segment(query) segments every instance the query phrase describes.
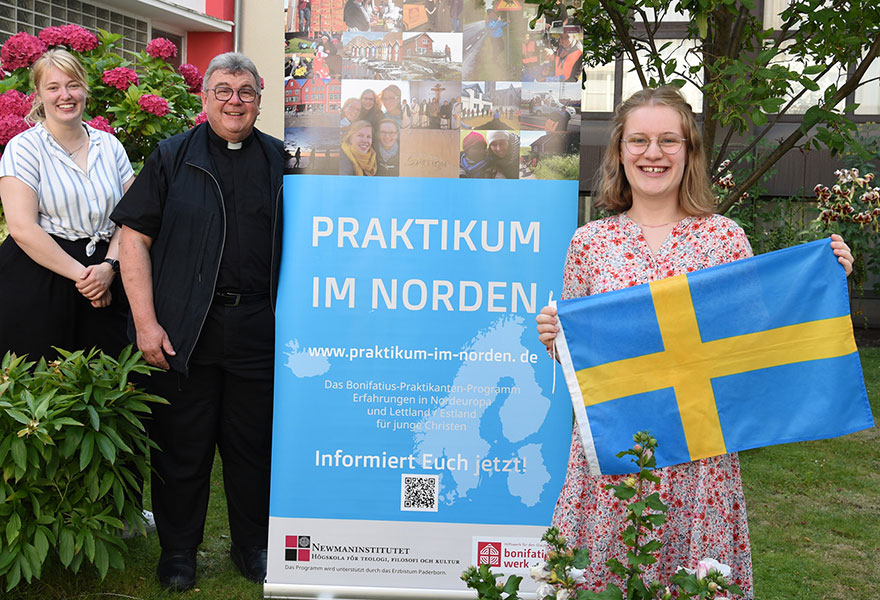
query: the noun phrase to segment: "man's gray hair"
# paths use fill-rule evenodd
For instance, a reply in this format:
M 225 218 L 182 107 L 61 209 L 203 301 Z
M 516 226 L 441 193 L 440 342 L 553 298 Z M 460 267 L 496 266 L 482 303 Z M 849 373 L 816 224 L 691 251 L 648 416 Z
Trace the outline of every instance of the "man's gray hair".
M 233 74 L 237 74 L 243 72 L 248 72 L 253 75 L 257 93 L 261 95 L 261 79 L 256 66 L 252 60 L 243 54 L 235 52 L 228 52 L 215 56 L 210 62 L 203 77 L 203 91 L 207 91 L 208 82 L 214 72 L 217 71 L 229 72 Z

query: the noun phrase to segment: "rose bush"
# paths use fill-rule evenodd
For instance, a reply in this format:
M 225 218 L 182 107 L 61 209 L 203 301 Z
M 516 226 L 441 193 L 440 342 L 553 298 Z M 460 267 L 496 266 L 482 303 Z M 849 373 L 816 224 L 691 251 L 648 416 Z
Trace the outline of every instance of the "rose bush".
M 159 141 L 192 127 L 201 109 L 199 96 L 202 76 L 194 65 L 182 65 L 179 73 L 165 60 L 176 55 L 177 50 L 173 43 L 163 38 L 155 38 L 133 60 L 123 57 L 118 43 L 121 37 L 99 29 L 96 34 L 76 25 L 44 28 L 36 37 L 24 32 L 12 35 L 0 50 L 0 155 L 13 136 L 31 126 L 25 119 L 31 105 L 29 67 L 50 47 L 64 47 L 79 59 L 86 71 L 90 90 L 83 119 L 97 128 L 113 132 L 124 146 L 136 172 L 140 171 L 144 161 Z M 0 210 L 0 238 L 5 230 Z

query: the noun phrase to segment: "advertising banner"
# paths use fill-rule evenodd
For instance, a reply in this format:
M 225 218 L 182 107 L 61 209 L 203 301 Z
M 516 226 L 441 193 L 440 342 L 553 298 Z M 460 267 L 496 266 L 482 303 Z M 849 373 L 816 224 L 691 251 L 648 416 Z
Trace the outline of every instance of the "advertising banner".
M 567 244 L 576 225 L 580 90 L 579 40 L 559 22 L 528 33 L 529 14 L 518 2 L 492 3 L 291 0 L 287 7 L 287 50 L 285 74 L 287 168 L 285 177 L 284 244 L 276 326 L 276 387 L 267 597 L 310 598 L 472 598 L 459 576 L 469 565 L 488 564 L 501 573 L 523 575 L 544 556 L 540 536 L 548 526 L 565 473 L 571 430 L 571 406 L 562 382 L 553 393 L 554 366 L 536 337 L 534 316 L 560 286 Z M 527 576 L 522 590 L 535 589 Z

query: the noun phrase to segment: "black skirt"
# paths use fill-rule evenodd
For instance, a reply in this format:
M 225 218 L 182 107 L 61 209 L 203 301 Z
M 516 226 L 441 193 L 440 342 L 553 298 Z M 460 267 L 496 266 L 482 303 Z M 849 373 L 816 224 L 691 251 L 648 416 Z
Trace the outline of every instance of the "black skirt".
M 115 277 L 111 287 L 112 301 L 109 307 L 95 308 L 76 288 L 74 282 L 37 264 L 8 236 L 0 247 L 0 358 L 9 350 L 19 355 L 27 354 L 31 361 L 43 356 L 50 360 L 58 356 L 53 347 L 71 351 L 96 347 L 116 357 L 128 342 L 126 335 L 128 307 L 119 276 Z M 109 245 L 106 241 L 99 243 L 91 258 L 86 256 L 87 239 L 72 241 L 52 237 L 63 250 L 86 266 L 103 262 Z

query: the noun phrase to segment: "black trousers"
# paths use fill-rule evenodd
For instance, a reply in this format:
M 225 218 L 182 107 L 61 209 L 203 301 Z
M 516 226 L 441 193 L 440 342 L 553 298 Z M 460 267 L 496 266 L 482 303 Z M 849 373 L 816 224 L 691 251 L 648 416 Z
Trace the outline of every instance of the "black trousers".
M 126 337 L 127 305 L 120 278 L 116 277 L 111 285 L 112 303 L 109 307 L 95 308 L 76 288 L 74 282 L 43 267 L 35 262 L 8 236 L 0 247 L 0 338 L 0 357 L 10 350 L 19 355 L 28 354 L 30 360 L 38 360 L 41 356 L 52 361 L 57 355 L 52 346 L 71 351 L 96 347 L 116 357 L 128 342 Z M 63 250 L 86 266 L 103 262 L 109 243 L 98 243 L 94 254 L 90 257 L 86 256 L 87 239 L 72 241 L 53 238 Z
M 198 546 L 202 542 L 210 488 L 210 477 L 216 447 L 221 456 L 229 522 L 232 542 L 240 546 L 267 546 L 273 390 L 274 319 L 268 299 L 235 307 L 212 306 L 191 359 L 188 377 L 169 370 L 152 374 L 147 385 L 150 391 L 167 399 L 170 405 L 154 406 L 150 434 L 161 450 L 151 452 L 153 509 L 161 546 L 166 549 L 180 549 Z

